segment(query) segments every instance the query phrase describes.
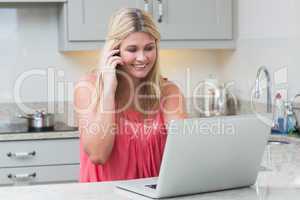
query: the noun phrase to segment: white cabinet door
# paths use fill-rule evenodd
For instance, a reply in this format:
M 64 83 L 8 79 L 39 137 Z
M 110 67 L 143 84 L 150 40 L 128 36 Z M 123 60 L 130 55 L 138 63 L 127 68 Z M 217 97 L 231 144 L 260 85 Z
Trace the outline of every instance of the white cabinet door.
M 56 183 L 73 182 L 77 182 L 79 178 L 79 164 L 74 164 L 72 165 L 63 165 L 41 166 L 28 167 L 6 168 L 0 168 L 0 186 L 5 185 L 20 185 L 37 184 Z
M 153 15 L 158 24 L 162 36 L 162 40 L 217 40 L 232 39 L 232 0 L 154 0 L 153 11 Z
M 74 164 L 79 164 L 79 139 L 60 139 L 58 140 L 44 140 L 22 141 L 16 141 L 0 142 L 0 168 L 9 167 L 39 166 L 42 165 L 51 165 Z
M 125 7 L 135 7 L 144 8 L 147 1 L 141 0 L 113 0 L 109 1 L 97 0 L 68 0 L 68 13 L 67 17 L 68 27 L 68 37 L 69 41 L 104 41 L 106 36 L 109 20 L 112 13 L 120 8 Z

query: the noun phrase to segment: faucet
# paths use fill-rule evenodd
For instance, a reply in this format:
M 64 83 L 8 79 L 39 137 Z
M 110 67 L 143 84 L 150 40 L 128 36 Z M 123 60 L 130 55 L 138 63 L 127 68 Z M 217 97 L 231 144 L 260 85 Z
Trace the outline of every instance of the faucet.
M 265 66 L 262 66 L 258 69 L 255 84 L 255 98 L 259 99 L 261 94 L 260 89 L 260 75 L 263 71 L 265 75 L 267 80 L 267 112 L 270 113 L 272 112 L 272 108 L 271 91 L 271 87 L 270 76 L 269 72 Z
M 300 93 L 296 94 L 291 100 L 291 105 L 294 109 L 294 107 L 297 108 L 299 107 L 294 106 L 295 102 L 295 101 L 299 96 L 300 98 Z

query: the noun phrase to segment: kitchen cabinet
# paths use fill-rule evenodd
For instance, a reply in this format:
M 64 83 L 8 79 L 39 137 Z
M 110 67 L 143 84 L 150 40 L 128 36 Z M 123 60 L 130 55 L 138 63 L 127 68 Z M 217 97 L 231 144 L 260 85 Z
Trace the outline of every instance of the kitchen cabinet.
M 154 2 L 153 16 L 157 22 L 163 40 L 211 40 L 232 39 L 232 4 L 231 0 L 188 0 L 184 1 L 176 0 L 158 0 Z
M 136 7 L 146 9 L 153 17 L 157 23 L 161 33 L 162 39 L 161 46 L 164 48 L 234 48 L 233 23 L 234 0 L 188 0 L 184 1 L 180 0 L 116 0 L 106 1 L 105 4 L 100 0 L 68 0 L 68 2 L 61 5 L 59 11 L 59 43 L 61 51 L 84 50 L 92 50 L 101 48 L 105 40 L 109 18 L 114 11 L 122 7 Z
M 68 19 L 69 41 L 98 41 L 105 40 L 108 25 L 111 14 L 115 11 L 123 7 L 140 7 L 144 4 L 142 0 L 118 0 L 108 1 L 104 2 L 100 0 L 68 0 Z
M 4 168 L 0 169 L 0 186 L 17 185 L 42 184 L 62 183 L 73 182 L 77 181 L 78 178 L 76 176 L 79 171 L 79 165 L 57 165 L 53 166 L 49 165 L 50 166 L 41 166 L 13 168 Z
M 83 50 L 92 50 L 101 48 L 105 40 L 108 25 L 110 17 L 113 12 L 123 7 L 135 7 L 142 8 L 146 5 L 145 1 L 141 0 L 114 0 L 110 1 L 94 0 L 68 0 L 68 2 L 60 6 L 59 11 L 59 46 L 62 51 Z
M 77 181 L 79 176 L 79 140 L 76 138 L 72 139 L 62 139 L 40 140 L 14 141 L 0 141 L 0 185 L 36 184 L 50 183 L 73 182 Z

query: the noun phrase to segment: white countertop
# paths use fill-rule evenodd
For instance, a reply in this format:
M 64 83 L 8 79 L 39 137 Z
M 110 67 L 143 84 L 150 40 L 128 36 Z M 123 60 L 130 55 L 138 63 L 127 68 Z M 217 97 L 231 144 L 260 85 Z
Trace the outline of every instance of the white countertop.
M 0 134 L 0 142 L 3 141 L 12 141 L 29 140 L 33 140 L 52 139 L 62 139 L 75 138 L 79 138 L 79 132 L 77 131 L 64 131 L 60 132 L 41 132 L 23 133 L 14 133 Z
M 115 187 L 116 182 L 104 182 L 100 183 L 79 183 L 61 184 L 49 185 L 27 186 L 4 187 L 0 188 L 0 193 L 1 199 L 10 200 L 49 200 L 64 200 L 68 199 L 73 200 L 123 200 L 136 199 L 140 200 L 148 198 L 129 192 L 119 189 Z M 231 190 L 186 196 L 168 199 L 190 199 L 213 200 L 223 199 L 238 200 L 298 200 L 300 196 L 300 182 L 291 187 L 291 185 L 272 186 L 272 182 L 266 182 L 266 180 L 271 179 L 274 175 L 267 172 L 261 172 L 257 183 L 251 187 L 240 189 Z

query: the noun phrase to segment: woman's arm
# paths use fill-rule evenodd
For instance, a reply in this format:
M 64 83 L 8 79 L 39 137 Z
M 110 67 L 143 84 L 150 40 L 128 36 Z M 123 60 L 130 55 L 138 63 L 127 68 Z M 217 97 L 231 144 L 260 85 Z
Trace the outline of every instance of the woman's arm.
M 74 104 L 78 119 L 78 123 L 80 132 L 80 135 L 84 150 L 88 155 L 91 161 L 96 164 L 104 164 L 109 157 L 113 147 L 116 128 L 115 125 L 115 93 L 113 89 L 108 89 L 103 92 L 100 99 L 96 100 L 94 99 L 96 91 L 97 75 L 92 75 L 79 81 L 75 88 L 74 96 Z
M 85 151 L 88 155 L 90 160 L 94 163 L 99 164 L 104 164 L 110 155 L 113 147 L 116 130 L 115 113 L 115 96 L 117 85 L 116 70 L 116 66 L 124 64 L 120 56 L 118 56 L 119 50 L 118 49 L 104 52 L 100 63 L 99 74 L 90 75 L 78 83 L 75 89 L 74 102 L 77 113 L 81 139 Z
M 164 81 L 162 89 L 162 104 L 165 121 L 168 123 L 170 120 L 175 119 L 180 119 L 187 118 L 185 99 L 183 95 L 177 86 L 173 83 L 169 81 Z

